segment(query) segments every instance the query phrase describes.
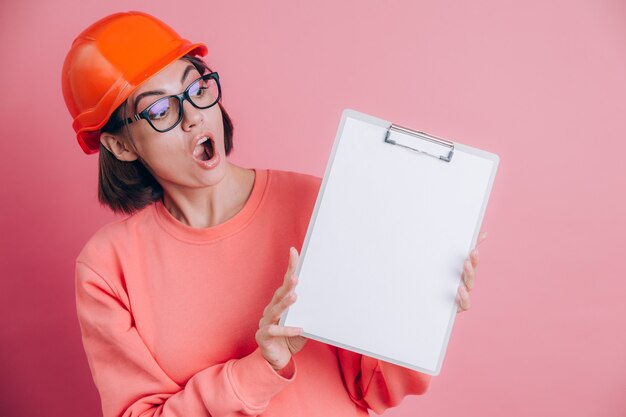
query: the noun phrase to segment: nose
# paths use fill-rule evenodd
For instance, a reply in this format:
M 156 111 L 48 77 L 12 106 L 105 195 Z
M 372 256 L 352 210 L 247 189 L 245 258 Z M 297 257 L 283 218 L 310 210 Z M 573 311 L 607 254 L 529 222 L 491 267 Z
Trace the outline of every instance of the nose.
M 183 118 L 181 122 L 183 130 L 190 131 L 193 127 L 202 123 L 204 117 L 201 110 L 195 107 L 187 100 L 183 100 L 182 104 Z

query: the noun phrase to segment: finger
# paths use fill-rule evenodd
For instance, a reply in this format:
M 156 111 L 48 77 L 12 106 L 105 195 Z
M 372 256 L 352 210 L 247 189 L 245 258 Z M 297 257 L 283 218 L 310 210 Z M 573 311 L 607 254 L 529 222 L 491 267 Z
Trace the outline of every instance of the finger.
M 291 291 L 292 293 L 295 286 L 296 281 L 297 283 L 297 277 L 293 276 L 293 285 L 289 287 L 281 287 L 276 291 L 274 296 L 269 304 L 264 308 L 263 313 L 263 317 L 270 316 L 272 312 L 276 305 L 280 303 Z
M 464 285 L 460 285 L 457 294 L 457 312 L 464 311 L 468 310 L 471 306 L 470 295 Z
M 286 294 L 284 298 L 271 309 L 268 313 L 268 319 L 273 323 L 277 323 L 283 314 L 289 307 L 295 303 L 297 296 L 294 292 L 289 292 L 291 293 Z
M 469 258 L 468 258 L 470 261 L 472 266 L 475 268 L 478 266 L 479 260 L 479 253 L 478 248 L 475 248 L 470 254 Z
M 484 241 L 487 238 L 488 234 L 487 232 L 483 232 L 479 234 L 476 245 L 472 251 L 471 252 L 469 258 L 472 263 L 472 265 L 475 269 L 478 265 L 479 261 L 479 254 L 478 245 Z
M 488 232 L 483 232 L 481 233 L 480 233 L 478 238 L 477 241 L 476 246 L 477 246 L 485 240 L 488 236 Z
M 268 308 L 273 305 L 279 302 L 288 293 L 293 290 L 296 286 L 299 278 L 295 275 L 290 275 L 292 276 L 287 277 L 281 286 L 275 292 L 273 297 L 268 306 Z
M 255 338 L 260 347 L 262 344 L 271 343 L 272 339 L 276 337 L 284 337 L 288 338 L 301 336 L 303 332 L 303 328 L 291 327 L 285 327 L 273 324 L 275 325 L 267 325 L 257 330 Z
M 261 320 L 260 326 L 266 324 L 273 324 L 278 322 L 280 318 L 287 309 L 296 301 L 297 297 L 295 293 L 291 292 L 287 294 L 278 302 L 270 307 L 266 312 Z
M 294 287 L 297 280 L 294 276 L 294 274 L 297 264 L 299 256 L 296 249 L 291 246 L 289 254 L 289 261 L 287 270 L 284 276 L 283 284 L 276 290 L 269 304 L 274 304 L 287 293 L 290 289 Z
M 285 281 L 287 281 L 290 276 L 294 274 L 296 269 L 299 256 L 298 252 L 297 251 L 294 247 L 290 247 L 289 254 L 289 261 L 287 271 L 285 275 Z
M 282 315 L 288 307 L 296 301 L 295 293 L 287 293 L 284 297 L 269 304 L 263 311 L 263 316 L 259 321 L 259 328 L 272 324 L 278 323 Z
M 302 328 L 294 327 L 286 327 L 273 324 L 266 327 L 266 331 L 268 336 L 275 337 L 293 337 L 301 335 L 303 330 Z
M 295 286 L 295 282 L 293 277 L 296 269 L 299 257 L 297 250 L 293 247 L 290 247 L 289 256 L 289 261 L 287 270 L 284 277 L 283 284 L 276 291 L 270 303 L 275 303 L 278 299 L 282 298 L 285 293 L 289 291 L 289 288 Z
M 473 263 L 468 260 L 467 259 L 464 263 L 463 280 L 464 283 L 467 288 L 468 292 L 472 290 L 474 285 L 475 272 L 474 268 L 472 264 Z

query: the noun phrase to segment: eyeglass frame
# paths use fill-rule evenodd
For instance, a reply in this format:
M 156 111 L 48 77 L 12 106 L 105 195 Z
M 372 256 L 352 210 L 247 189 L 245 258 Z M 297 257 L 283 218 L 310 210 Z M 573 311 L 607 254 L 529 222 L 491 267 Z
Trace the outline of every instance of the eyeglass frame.
M 190 83 L 182 93 L 163 97 L 157 100 L 144 109 L 143 111 L 132 116 L 115 124 L 111 129 L 116 129 L 122 126 L 131 124 L 131 123 L 145 119 L 154 130 L 160 133 L 164 133 L 170 131 L 180 124 L 184 116 L 183 102 L 186 100 L 190 102 L 192 106 L 198 109 L 207 109 L 217 104 L 221 98 L 221 86 L 219 80 L 219 76 L 217 72 L 210 72 L 199 77 Z M 159 130 L 153 125 L 148 116 L 149 110 L 158 103 L 164 100 L 169 100 L 172 98 L 177 98 L 179 105 L 179 116 L 177 121 L 172 126 L 165 130 Z M 201 79 L 206 81 L 209 79 L 214 79 L 217 85 L 218 91 L 218 95 L 216 100 L 208 106 L 202 107 L 195 104 L 189 95 L 189 91 L 192 85 L 193 85 Z

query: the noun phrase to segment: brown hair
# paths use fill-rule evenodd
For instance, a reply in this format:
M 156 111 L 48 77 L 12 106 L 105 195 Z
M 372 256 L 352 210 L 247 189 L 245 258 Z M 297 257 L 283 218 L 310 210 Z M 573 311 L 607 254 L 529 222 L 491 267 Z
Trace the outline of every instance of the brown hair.
M 163 190 L 161 186 L 140 160 L 128 162 L 119 160 L 104 146 L 100 143 L 99 162 L 98 195 L 99 202 L 117 213 L 131 214 L 162 198 Z M 114 134 L 120 132 L 123 127 L 128 131 L 127 123 L 117 128 L 111 128 L 118 125 L 120 120 L 126 120 L 127 101 L 126 101 L 116 109 L 101 131 Z M 233 124 L 228 114 L 222 105 L 218 103 L 221 111 L 223 120 L 225 152 L 228 156 L 233 147 Z M 182 58 L 192 63 L 201 75 L 211 70 L 201 59 L 187 55 Z

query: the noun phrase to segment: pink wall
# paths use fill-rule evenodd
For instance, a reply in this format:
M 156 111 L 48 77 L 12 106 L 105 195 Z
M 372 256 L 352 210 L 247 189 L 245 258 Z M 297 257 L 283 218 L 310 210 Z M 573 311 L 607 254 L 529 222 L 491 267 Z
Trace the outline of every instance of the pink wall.
M 498 153 L 502 160 L 483 228 L 491 234 L 481 249 L 482 261 L 473 298 L 474 307 L 457 320 L 444 367 L 426 396 L 408 399 L 388 416 L 624 416 L 626 412 L 626 280 L 624 263 L 626 248 L 626 162 L 626 2 L 618 0 L 349 1 L 103 1 L 52 0 L 0 3 L 0 54 L 2 58 L 0 170 L 2 185 L 0 318 L 0 414 L 4 416 L 90 416 L 99 414 L 99 402 L 81 346 L 73 299 L 73 260 L 88 237 L 101 225 L 114 218 L 96 202 L 96 158 L 83 155 L 76 144 L 60 91 L 60 66 L 74 36 L 89 23 L 116 10 L 141 9 L 161 17 L 189 39 L 205 41 L 210 48 L 209 63 L 221 73 L 225 94 L 224 103 L 236 122 L 234 162 L 247 166 L 272 167 L 322 175 L 342 109 L 349 107 Z

